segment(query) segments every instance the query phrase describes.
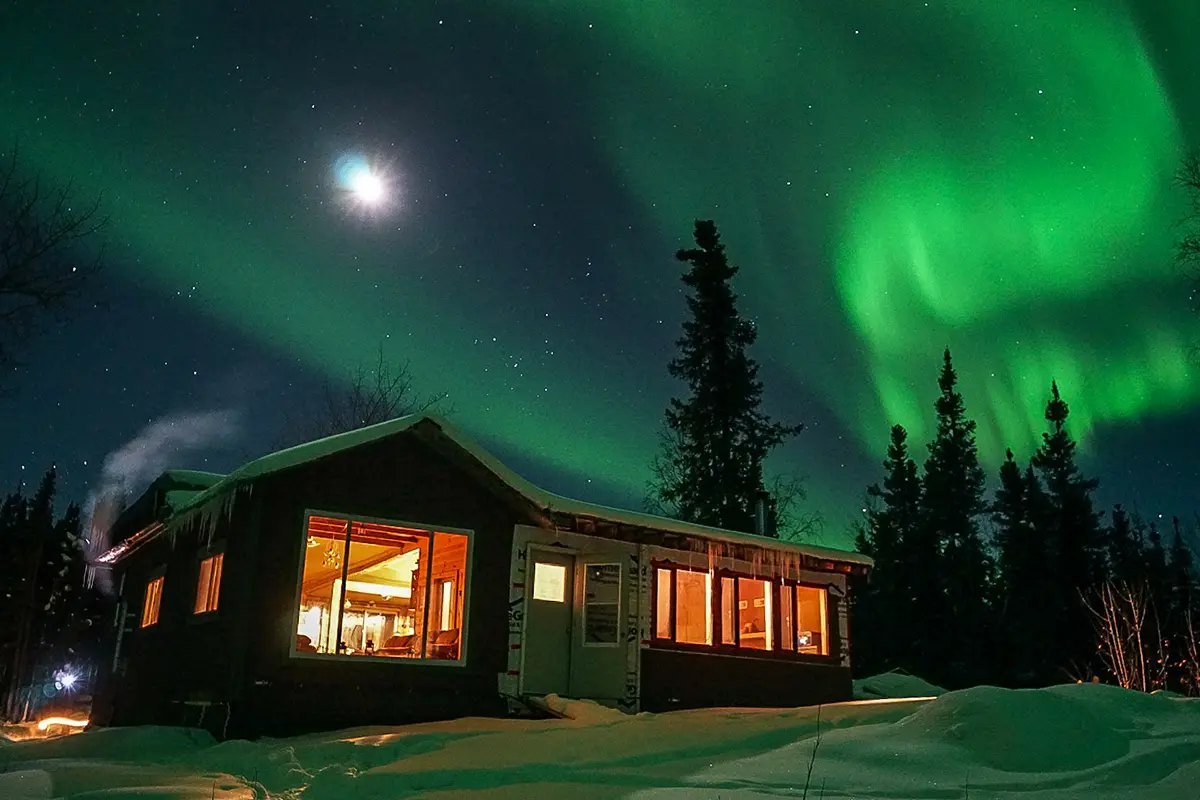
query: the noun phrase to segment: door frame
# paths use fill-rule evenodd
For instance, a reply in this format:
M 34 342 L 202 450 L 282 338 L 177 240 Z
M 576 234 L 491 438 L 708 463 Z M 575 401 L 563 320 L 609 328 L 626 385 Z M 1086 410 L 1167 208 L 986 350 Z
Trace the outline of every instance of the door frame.
M 570 659 L 571 652 L 570 648 L 575 634 L 575 586 L 576 570 L 581 553 L 578 548 L 529 541 L 526 546 L 526 577 L 524 591 L 525 612 L 521 627 L 518 695 L 525 696 L 526 657 L 528 636 L 528 621 L 533 600 L 532 596 L 534 577 L 533 563 L 537 552 L 559 555 L 570 555 L 575 563 L 572 572 L 572 579 L 569 584 L 571 617 L 572 622 L 570 634 L 568 638 L 568 651 L 566 655 Z M 568 692 L 570 680 L 570 671 L 568 667 Z

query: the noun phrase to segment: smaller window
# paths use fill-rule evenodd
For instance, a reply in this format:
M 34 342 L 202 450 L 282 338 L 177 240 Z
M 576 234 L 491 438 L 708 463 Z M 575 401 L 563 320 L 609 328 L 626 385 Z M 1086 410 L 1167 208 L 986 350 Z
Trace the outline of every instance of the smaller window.
M 194 614 L 201 614 L 217 611 L 223 566 L 223 553 L 218 553 L 203 560 L 200 564 L 199 576 L 194 609 Z
M 737 602 L 736 585 L 736 579 L 732 577 L 721 577 L 721 644 L 736 645 L 738 641 L 737 637 L 738 633 L 735 610 Z
M 585 567 L 583 614 L 583 645 L 588 646 L 615 646 L 620 643 L 619 622 L 621 580 L 621 565 L 617 563 L 590 564 Z
M 825 589 L 811 586 L 797 586 L 796 617 L 796 651 L 803 654 L 830 655 L 828 635 L 827 598 Z
M 535 562 L 534 569 L 533 599 L 559 603 L 565 602 L 566 596 L 566 567 L 562 565 L 543 562 Z
M 655 637 L 661 639 L 671 639 L 671 593 L 672 577 L 673 571 L 669 569 L 659 568 L 656 571 L 656 614 Z
M 145 628 L 157 624 L 159 615 L 164 579 L 162 575 L 150 581 L 146 586 L 144 597 L 140 627 Z

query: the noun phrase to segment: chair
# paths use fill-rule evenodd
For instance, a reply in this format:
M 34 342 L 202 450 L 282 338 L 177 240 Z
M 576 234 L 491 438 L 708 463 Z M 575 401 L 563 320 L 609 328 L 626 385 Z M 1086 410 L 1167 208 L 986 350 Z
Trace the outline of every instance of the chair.
M 457 659 L 460 634 L 460 629 L 449 629 L 437 633 L 430 645 L 429 657 L 436 659 Z
M 379 648 L 375 651 L 376 655 L 395 656 L 407 656 L 412 654 L 411 652 L 415 638 L 415 634 L 406 634 L 402 635 L 394 635 L 388 638 L 384 643 L 383 647 Z

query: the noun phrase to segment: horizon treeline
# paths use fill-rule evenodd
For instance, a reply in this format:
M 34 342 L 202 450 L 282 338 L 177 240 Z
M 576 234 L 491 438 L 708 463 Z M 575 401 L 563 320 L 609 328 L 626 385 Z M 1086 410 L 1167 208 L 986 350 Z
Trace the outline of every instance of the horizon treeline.
M 1038 687 L 1064 682 L 1098 680 L 1144 690 L 1165 689 L 1187 694 L 1200 693 L 1200 655 L 1196 644 L 1200 620 L 1195 563 L 1178 516 L 1164 530 L 1116 505 L 1107 516 L 1093 498 L 1099 482 L 1080 473 L 1076 443 L 1069 430 L 1069 407 L 1056 382 L 1049 387 L 1041 445 L 1024 465 L 1008 450 L 992 493 L 978 456 L 974 426 L 959 392 L 950 350 L 945 349 L 935 404 L 937 428 L 920 469 L 904 426 L 892 427 L 882 482 L 869 487 L 866 517 L 856 530 L 856 548 L 875 559 L 875 570 L 851 592 L 853 665 L 859 675 L 901 669 L 951 689 L 986 683 L 1010 687 Z

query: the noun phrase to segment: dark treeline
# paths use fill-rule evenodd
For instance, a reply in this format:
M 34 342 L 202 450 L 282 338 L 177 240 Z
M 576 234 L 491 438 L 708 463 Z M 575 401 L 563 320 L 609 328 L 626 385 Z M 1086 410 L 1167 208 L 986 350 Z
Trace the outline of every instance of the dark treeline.
M 1010 450 L 998 473 L 995 492 L 988 493 L 975 442 L 975 424 L 967 415 L 949 350 L 945 351 L 936 404 L 937 429 L 921 467 L 903 426 L 892 427 L 883 482 L 868 489 L 869 508 L 857 536 L 858 547 L 877 561 L 873 575 L 853 592 L 854 668 L 862 675 L 900 668 L 952 689 L 984 683 L 1013 687 L 1033 687 L 1073 680 L 1101 680 L 1143 690 L 1166 689 L 1189 694 L 1200 693 L 1200 660 L 1196 647 L 1200 623 L 1195 566 L 1177 517 L 1164 530 L 1115 506 L 1107 516 L 1095 507 L 1096 480 L 1081 475 L 1069 426 L 1069 406 L 1054 383 L 1049 388 L 1042 442 L 1027 464 L 1019 463 Z
M 68 705 L 89 691 L 88 680 L 100 655 L 102 618 L 107 612 L 107 602 L 100 592 L 88 586 L 85 538 L 82 533 L 80 508 L 72 503 L 60 517 L 55 511 L 57 474 L 53 469 L 47 472 L 31 497 L 19 490 L 6 496 L 0 509 L 0 628 L 0 716 L 20 720 L 39 707 Z

